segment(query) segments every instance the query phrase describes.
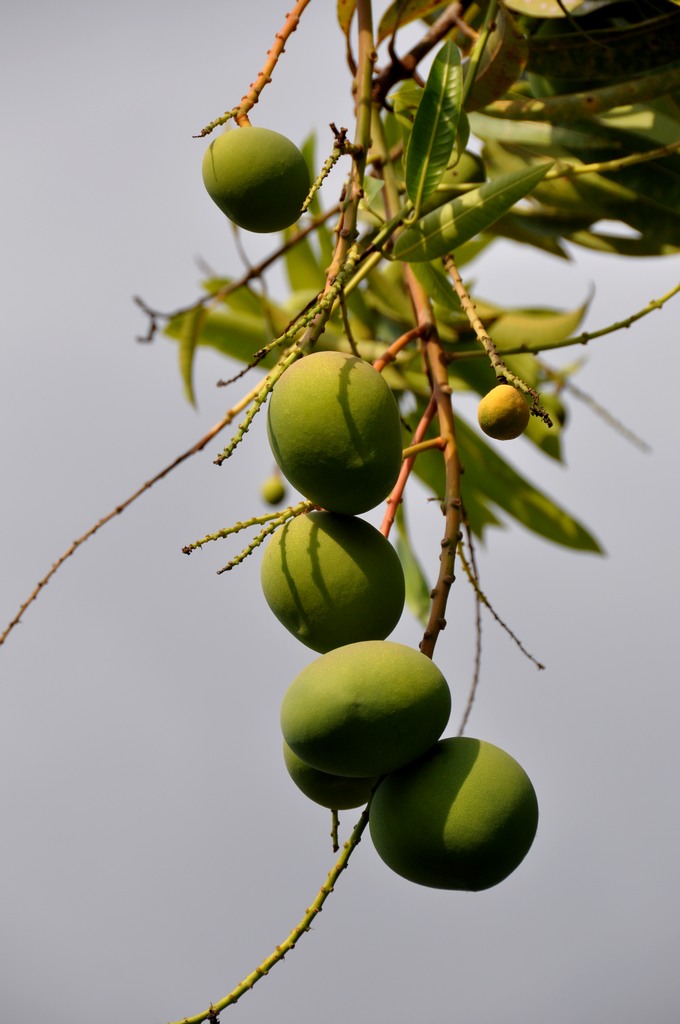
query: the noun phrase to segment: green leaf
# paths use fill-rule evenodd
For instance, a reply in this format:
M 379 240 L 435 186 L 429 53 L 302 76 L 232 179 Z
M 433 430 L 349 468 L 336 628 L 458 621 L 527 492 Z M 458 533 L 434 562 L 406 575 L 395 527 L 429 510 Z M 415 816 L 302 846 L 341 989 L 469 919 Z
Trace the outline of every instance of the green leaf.
M 291 291 L 309 291 L 317 293 L 325 286 L 325 274 L 307 236 L 302 238 L 286 250 L 284 257 L 286 271 Z M 295 238 L 298 233 L 296 229 L 288 228 L 285 233 L 286 242 Z
M 542 405 L 549 413 L 553 423 L 550 428 L 541 418 L 532 416 L 523 435 L 549 456 L 557 461 L 562 461 L 562 449 L 561 440 L 562 428 L 566 413 L 562 402 L 556 395 L 549 393 L 540 395 Z
M 552 165 L 550 161 L 520 171 L 499 176 L 423 217 L 413 226 L 406 229 L 397 239 L 394 249 L 394 258 L 408 262 L 429 261 L 451 252 L 459 246 L 488 228 L 517 202 L 529 194 Z
M 597 541 L 584 526 L 523 477 L 483 439 L 478 429 L 471 428 L 459 414 L 456 418 L 456 433 L 461 462 L 464 469 L 462 480 L 462 499 L 470 525 L 476 535 L 481 537 L 486 526 L 504 524 L 495 514 L 494 507 L 501 510 L 533 532 L 554 543 L 573 549 L 601 553 L 602 549 Z M 445 490 L 445 476 L 444 463 L 440 452 L 425 451 L 415 459 L 414 472 L 440 500 Z M 407 419 L 415 426 L 425 408 L 423 399 L 414 414 Z
M 614 109 L 597 120 L 605 126 L 628 131 L 644 141 L 649 145 L 663 146 L 677 142 L 679 131 L 677 110 L 673 109 L 666 99 L 661 99 L 645 105 L 641 104 Z
M 316 136 L 313 131 L 306 138 L 300 148 L 302 154 L 309 171 L 310 181 L 314 181 L 317 173 L 316 154 Z M 315 217 L 321 213 L 321 205 L 318 190 L 308 206 L 308 212 Z
M 200 306 L 188 314 L 183 315 L 181 327 L 177 336 L 179 343 L 179 349 L 178 353 L 180 373 L 184 387 L 185 398 L 195 407 L 196 401 L 193 383 L 193 366 L 195 350 L 199 342 L 199 337 L 207 314 L 204 307 Z
M 200 309 L 189 313 L 181 313 L 172 318 L 163 331 L 168 337 L 178 340 L 180 344 L 180 366 L 187 396 L 190 401 L 194 401 L 191 373 L 195 351 L 198 346 L 211 347 L 232 358 L 247 364 L 252 361 L 253 354 L 271 339 L 263 314 L 257 314 L 224 306 L 216 309 Z M 273 351 L 259 365 L 266 368 L 275 364 L 279 353 Z
M 459 417 L 456 422 L 457 436 L 464 468 L 464 488 L 470 487 L 481 493 L 527 528 L 552 542 L 573 549 L 601 553 L 602 549 L 597 541 L 585 527 L 524 478 L 515 470 L 482 439 L 478 431 L 474 430 Z M 465 503 L 465 489 L 462 497 Z
M 588 0 L 543 0 L 505 0 L 505 5 L 511 10 L 538 19 L 563 18 L 565 11 L 577 14 L 580 7 L 584 7 L 588 12 L 594 10 L 596 6 L 605 6 L 615 0 L 599 0 L 599 3 Z
M 557 240 L 562 237 L 565 229 L 565 220 L 558 217 L 551 218 L 547 215 L 541 217 L 510 212 L 495 222 L 492 228 L 494 235 L 512 240 L 521 244 L 525 244 L 566 260 L 570 259 L 569 253 Z M 589 227 L 591 218 L 586 218 L 577 226 L 583 228 Z M 569 229 L 574 226 L 569 220 L 566 225 Z
M 636 21 L 583 31 L 574 31 L 553 35 L 533 35 L 529 41 L 529 57 L 527 69 L 531 73 L 558 79 L 565 92 L 576 92 L 592 83 L 608 83 L 618 79 L 626 81 L 649 72 L 657 72 L 676 61 L 680 50 L 680 10 L 675 9 L 654 19 L 641 12 Z M 628 4 L 628 11 L 635 16 L 636 5 Z
M 352 20 L 357 4 L 357 0 L 337 0 L 337 16 L 339 25 L 346 37 L 348 37 Z
M 406 605 L 412 613 L 423 625 L 427 624 L 430 611 L 430 588 L 420 563 L 412 547 L 409 534 L 406 525 L 403 503 L 397 509 L 396 523 L 398 530 L 398 535 L 395 541 L 395 547 L 401 562 L 405 580 L 406 590 Z
M 377 44 L 393 34 L 397 29 L 414 21 L 437 8 L 445 6 L 441 0 L 395 0 L 381 17 L 377 33 Z
M 392 98 L 392 102 L 394 118 L 399 126 L 404 147 L 407 148 L 416 114 L 423 92 L 423 87 L 408 79 L 398 89 Z
M 497 349 L 501 352 L 505 349 L 515 350 L 525 345 L 534 352 L 542 343 L 548 346 L 572 335 L 581 323 L 590 303 L 590 298 L 574 309 L 566 311 L 558 311 L 542 308 L 515 310 L 501 313 L 494 322 L 490 332 Z
M 542 151 L 553 152 L 558 149 L 583 148 L 596 148 L 606 144 L 608 140 L 607 132 L 603 129 L 597 134 L 590 130 L 588 126 L 574 122 L 569 128 L 545 122 L 527 120 L 518 122 L 490 116 L 476 111 L 469 114 L 470 125 L 475 135 L 482 140 L 496 140 L 519 146 L 525 146 Z
M 645 235 L 638 238 L 626 237 L 600 232 L 584 230 L 575 231 L 566 236 L 567 240 L 583 247 L 596 251 L 628 257 L 639 257 L 672 255 L 680 252 L 680 225 L 675 242 L 668 241 L 663 232 L 655 233 L 647 231 Z
M 503 523 L 494 513 L 484 495 L 470 487 L 465 488 L 464 505 L 467 522 L 473 533 L 482 540 L 486 527 L 503 527 Z M 445 489 L 445 472 L 441 452 L 425 451 L 416 458 L 413 472 L 439 500 L 443 500 Z M 414 428 L 425 406 L 419 405 L 420 413 L 407 418 Z
M 504 95 L 522 74 L 527 63 L 529 44 L 526 38 L 518 29 L 513 18 L 503 5 L 499 3 L 494 20 L 494 27 L 487 40 L 475 77 L 471 92 L 468 94 L 465 106 L 468 111 L 482 107 Z
M 405 177 L 407 192 L 416 210 L 420 209 L 422 201 L 434 191 L 446 170 L 456 139 L 462 94 L 462 72 L 459 50 L 451 40 L 442 46 L 434 60 L 415 118 L 406 156 Z
M 426 290 L 431 299 L 437 304 L 449 312 L 461 318 L 461 323 L 467 323 L 467 316 L 463 313 L 458 296 L 450 279 L 437 264 L 421 262 L 414 265 L 413 270 L 416 277 Z

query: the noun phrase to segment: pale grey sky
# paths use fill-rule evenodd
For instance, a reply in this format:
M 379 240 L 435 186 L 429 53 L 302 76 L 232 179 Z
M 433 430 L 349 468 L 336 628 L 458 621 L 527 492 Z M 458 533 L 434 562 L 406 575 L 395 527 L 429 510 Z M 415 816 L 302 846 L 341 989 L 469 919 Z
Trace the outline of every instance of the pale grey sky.
M 326 815 L 291 786 L 280 756 L 280 697 L 310 655 L 272 619 L 259 590 L 258 555 L 225 577 L 214 574 L 236 548 L 225 545 L 185 558 L 182 544 L 262 510 L 257 488 L 272 466 L 261 423 L 256 423 L 244 448 L 221 470 L 212 465 L 217 444 L 180 469 L 87 544 L 53 580 L 0 651 L 0 1021 L 38 1020 L 51 1024 L 156 1024 L 194 1014 L 225 994 L 284 938 L 312 900 L 333 862 Z M 514 464 L 585 521 L 608 549 L 606 559 L 557 550 L 519 528 L 493 532 L 479 555 L 483 584 L 498 610 L 547 669 L 539 674 L 485 616 L 483 678 L 468 732 L 504 747 L 523 764 L 535 784 L 542 813 L 537 838 L 524 864 L 504 884 L 481 894 L 444 893 L 410 885 L 383 866 L 366 838 L 309 936 L 222 1020 L 295 1024 L 464 1020 L 470 1024 L 627 1024 L 676 1022 L 680 1001 L 677 954 L 680 929 L 676 631 L 679 495 L 674 364 L 679 309 L 671 305 L 633 328 L 562 357 L 589 361 L 577 381 L 653 446 L 644 456 L 574 401 L 566 441 L 568 469 L 554 465 L 521 441 L 511 449 Z M 137 293 L 159 308 L 180 306 L 197 295 L 199 258 L 225 274 L 239 268 L 227 226 L 204 192 L 199 168 L 204 145 L 190 135 L 240 98 L 262 63 L 286 6 L 277 2 L 43 2 L 6 4 L 0 46 L 2 89 L 2 477 L 0 618 L 3 626 L 67 543 L 208 430 L 232 396 L 214 387 L 227 364 L 202 351 L 197 362 L 198 413 L 182 399 L 174 345 L 160 337 L 151 348 L 133 341 L 146 325 L 130 299 Z M 501 246 L 474 270 L 480 292 L 497 300 L 573 305 L 598 286 L 587 324 L 596 328 L 632 312 L 677 282 L 678 258 L 626 264 L 578 252 L 573 267 Z M 311 126 L 348 123 L 350 109 L 334 3 L 313 2 L 258 110 L 259 122 L 301 141 Z M 473 596 L 460 580 L 436 657 L 454 692 L 454 732 L 466 699 L 473 658 Z M 440 529 L 439 513 L 416 488 L 408 506 L 423 562 L 435 567 Z M 416 645 L 420 628 L 406 614 L 393 638 Z M 252 258 L 269 252 L 270 241 L 248 237 Z M 359 812 L 341 816 L 344 835 Z

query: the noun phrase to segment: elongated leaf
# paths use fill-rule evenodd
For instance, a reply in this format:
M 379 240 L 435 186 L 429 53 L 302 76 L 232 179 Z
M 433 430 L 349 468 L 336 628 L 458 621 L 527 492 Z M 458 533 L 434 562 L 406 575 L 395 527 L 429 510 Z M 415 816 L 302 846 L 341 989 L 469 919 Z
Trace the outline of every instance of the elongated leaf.
M 190 377 L 195 351 L 198 346 L 211 347 L 232 358 L 249 364 L 255 352 L 271 339 L 267 332 L 263 316 L 222 307 L 208 311 L 201 309 L 200 313 L 183 313 L 171 318 L 164 331 L 166 335 L 180 342 L 180 352 L 181 370 L 187 396 L 193 402 L 193 390 Z M 260 363 L 264 368 L 273 365 L 279 353 L 271 353 Z
M 651 101 L 672 95 L 680 85 L 680 65 L 676 62 L 644 75 L 596 88 L 538 99 L 520 96 L 495 101 L 486 108 L 487 113 L 513 120 L 529 120 L 559 123 L 596 117 L 617 107 Z
M 459 418 L 457 422 L 457 436 L 461 451 L 461 458 L 465 468 L 465 486 L 470 486 L 484 494 L 496 505 L 501 508 L 527 528 L 553 542 L 574 549 L 602 553 L 600 545 L 588 530 L 568 513 L 525 479 L 486 443 L 479 434 Z
M 446 170 L 456 139 L 462 94 L 462 72 L 459 49 L 450 41 L 442 46 L 433 63 L 415 118 L 406 156 L 405 181 L 408 195 L 417 211 L 424 199 L 434 191 Z
M 553 422 L 553 426 L 549 427 L 543 421 L 536 417 L 531 417 L 524 434 L 526 438 L 531 441 L 547 455 L 557 461 L 562 461 L 562 448 L 561 441 L 562 429 L 566 416 L 566 411 L 560 399 L 555 394 L 541 394 L 541 404 L 549 413 Z
M 509 347 L 515 350 L 522 345 L 527 345 L 533 350 L 542 343 L 548 345 L 566 338 L 575 333 L 588 308 L 590 298 L 573 310 L 561 311 L 542 309 L 515 310 L 503 313 L 495 320 L 491 329 L 493 340 L 499 351 Z
M 430 588 L 420 563 L 412 547 L 409 534 L 407 528 L 402 503 L 397 510 L 396 522 L 398 533 L 395 543 L 395 547 L 401 562 L 405 580 L 406 590 L 406 604 L 410 611 L 423 625 L 427 625 L 430 609 Z
M 675 254 L 680 252 L 680 224 L 677 236 L 678 241 L 674 242 L 667 241 L 663 235 L 652 234 L 647 232 L 644 237 L 634 238 L 586 230 L 576 231 L 566 236 L 569 241 L 586 248 L 597 251 L 629 257 L 663 256 Z
M 557 0 L 505 0 L 505 5 L 511 10 L 537 19 L 550 18 L 558 19 L 565 17 L 565 11 L 578 15 L 582 6 L 588 14 L 600 6 L 605 6 L 617 0 L 561 0 L 560 4 Z
M 476 111 L 469 114 L 471 129 L 477 137 L 484 140 L 497 140 L 510 143 L 516 146 L 526 146 L 543 151 L 553 151 L 557 149 L 594 149 L 607 143 L 608 137 L 606 130 L 602 129 L 597 133 L 597 123 L 592 126 L 596 131 L 589 130 L 590 125 L 579 125 L 577 121 L 569 127 L 554 125 L 548 122 L 530 121 L 514 122 L 491 116 Z
M 300 149 L 308 168 L 310 181 L 314 181 L 318 170 L 316 160 L 316 135 L 312 131 L 305 139 Z M 313 217 L 317 217 L 321 212 L 321 205 L 319 193 L 317 190 L 308 207 L 308 211 Z
M 357 0 L 337 0 L 337 16 L 339 25 L 344 34 L 348 37 L 352 20 L 356 9 Z
M 529 50 L 529 44 L 526 38 L 518 29 L 511 14 L 499 3 L 494 21 L 494 28 L 489 36 L 477 71 L 472 89 L 466 100 L 466 110 L 470 111 L 482 107 L 504 95 L 511 86 L 521 77 L 527 62 Z
M 495 509 L 500 509 L 527 528 L 554 543 L 573 549 L 601 553 L 602 549 L 598 542 L 583 525 L 522 476 L 483 439 L 479 431 L 469 426 L 461 416 L 456 417 L 456 434 L 464 471 L 462 479 L 462 499 L 474 532 L 480 537 L 486 525 L 502 525 L 502 521 L 495 515 Z M 414 472 L 432 491 L 440 500 L 444 495 L 445 477 L 443 460 L 439 452 L 427 451 L 415 459 Z M 413 416 L 415 423 L 422 411 L 422 404 Z
M 193 383 L 193 367 L 195 350 L 199 342 L 200 333 L 206 318 L 206 311 L 203 307 L 200 307 L 188 314 L 184 314 L 182 319 L 181 328 L 176 336 L 179 341 L 179 350 L 178 354 L 180 373 L 183 383 L 185 396 L 192 405 L 196 405 L 195 393 Z
M 286 272 L 291 290 L 296 291 L 308 290 L 316 293 L 323 288 L 325 281 L 325 273 L 313 249 L 308 236 L 287 250 L 284 257 L 285 261 Z M 288 229 L 285 234 L 287 241 L 295 236 L 295 230 Z
M 556 218 L 551 222 L 550 218 L 546 216 L 541 219 L 537 217 L 521 215 L 511 212 L 496 221 L 491 229 L 495 235 L 515 241 L 522 244 L 526 244 L 566 260 L 570 259 L 569 252 L 557 241 L 563 237 L 565 225 L 564 221 Z M 587 217 L 577 226 L 585 228 L 590 227 L 591 220 Z
M 378 44 L 391 35 L 400 27 L 405 26 L 437 8 L 445 6 L 441 0 L 395 0 L 383 15 L 378 26 L 377 39 Z
M 497 177 L 425 216 L 399 236 L 394 247 L 395 258 L 409 262 L 429 261 L 451 252 L 459 246 L 488 228 L 517 202 L 529 194 L 553 164 L 546 162 L 521 171 Z
M 648 72 L 661 70 L 664 65 L 676 62 L 680 47 L 680 9 L 675 9 L 656 18 L 648 18 L 642 13 L 638 22 L 582 32 L 572 32 L 547 36 L 533 35 L 529 42 L 529 57 L 527 68 L 529 72 L 574 83 L 568 90 L 573 93 L 591 82 L 610 82 L 617 79 L 629 79 Z M 630 4 L 629 10 L 635 11 L 635 5 Z
M 605 126 L 627 131 L 648 144 L 662 146 L 677 142 L 679 131 L 677 110 L 670 106 L 665 98 L 646 104 L 641 104 L 612 110 L 597 120 Z
M 460 301 L 449 277 L 436 264 L 422 262 L 414 266 L 414 274 L 426 290 L 431 299 L 446 310 L 454 314 L 463 322 L 467 322 L 467 316 L 463 313 Z

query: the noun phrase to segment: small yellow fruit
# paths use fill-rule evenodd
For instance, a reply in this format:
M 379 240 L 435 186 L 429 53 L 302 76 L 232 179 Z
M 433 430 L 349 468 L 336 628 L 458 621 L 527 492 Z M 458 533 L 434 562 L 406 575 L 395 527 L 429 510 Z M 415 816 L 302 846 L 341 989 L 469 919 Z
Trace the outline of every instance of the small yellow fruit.
M 321 771 L 352 777 L 382 775 L 413 760 L 434 744 L 446 726 L 451 710 L 451 695 L 443 675 L 430 659 L 415 649 L 388 641 L 367 641 L 338 648 L 318 658 L 299 673 L 284 695 L 281 711 L 281 726 L 285 741 L 302 760 Z
M 291 365 L 276 384 L 269 401 L 267 429 L 272 452 L 283 474 L 292 485 L 315 504 L 329 511 L 353 515 L 372 509 L 387 497 L 398 477 L 402 459 L 401 423 L 397 402 L 382 376 L 370 363 L 350 355 L 334 351 L 321 351 L 305 356 Z
M 359 518 L 318 511 L 292 519 L 274 533 L 265 550 L 261 565 L 261 584 L 266 601 L 276 617 L 302 643 L 321 653 L 362 640 L 382 640 L 392 632 L 402 614 L 405 597 L 405 581 L 399 557 L 390 543 L 375 527 Z
M 508 754 L 492 744 L 467 737 L 457 737 L 439 741 L 420 758 L 388 776 L 376 790 L 370 809 L 370 834 L 379 856 L 396 873 L 413 882 L 434 888 L 479 891 L 497 885 L 517 868 L 532 845 L 538 824 L 538 806 L 535 791 L 524 769 Z
M 271 505 L 278 505 L 282 503 L 286 495 L 286 489 L 282 479 L 278 474 L 272 474 L 263 481 L 260 488 L 260 495 L 263 501 Z
M 478 422 L 483 432 L 494 439 L 503 440 L 513 439 L 522 434 L 529 422 L 530 414 L 529 408 L 521 393 L 511 385 L 505 384 L 499 384 L 482 399 L 478 406 Z
M 335 775 L 320 771 L 307 764 L 298 757 L 284 741 L 283 748 L 285 765 L 292 780 L 304 795 L 319 805 L 334 810 L 341 810 L 359 807 L 366 804 L 379 777 L 355 778 Z
M 300 217 L 302 205 L 310 188 L 309 172 L 303 156 L 294 144 L 284 136 L 269 129 L 250 126 L 227 131 L 212 141 L 203 158 L 202 173 L 205 186 L 212 199 L 227 217 L 239 227 L 255 232 L 271 232 L 281 230 L 291 225 Z

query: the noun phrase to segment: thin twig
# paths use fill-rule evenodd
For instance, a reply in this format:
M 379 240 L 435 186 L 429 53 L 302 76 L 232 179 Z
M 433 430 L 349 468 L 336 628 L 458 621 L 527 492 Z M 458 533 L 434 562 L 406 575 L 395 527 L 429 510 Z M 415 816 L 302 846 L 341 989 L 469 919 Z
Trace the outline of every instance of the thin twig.
M 207 293 L 188 305 L 167 313 L 152 309 L 140 296 L 134 296 L 133 300 L 149 318 L 150 324 L 146 335 L 142 336 L 137 340 L 146 342 L 151 341 L 157 330 L 160 321 L 168 322 L 176 317 L 191 313 L 204 306 L 212 304 L 216 305 L 241 288 L 246 286 L 252 281 L 261 277 L 266 270 L 326 221 L 340 212 L 339 203 L 317 217 L 304 227 L 297 230 L 295 234 L 236 281 L 230 281 L 214 293 Z
M 541 406 L 538 392 L 509 370 L 499 354 L 494 343 L 486 331 L 482 322 L 477 313 L 474 303 L 465 287 L 454 259 L 451 255 L 446 255 L 443 260 L 445 266 L 451 277 L 455 289 L 463 309 L 499 380 L 506 380 L 533 399 L 531 413 L 544 421 L 549 428 L 553 424 L 548 412 Z
M 400 58 L 393 54 L 391 63 L 376 76 L 373 86 L 373 94 L 374 102 L 379 105 L 384 104 L 387 95 L 394 85 L 401 81 L 413 77 L 414 72 L 418 65 L 451 30 L 459 24 L 461 7 L 460 3 L 453 3 L 448 7 L 428 30 L 417 44 L 406 54 Z
M 359 843 L 369 820 L 369 807 L 367 806 L 361 816 L 333 868 L 329 873 L 326 881 L 320 888 L 314 900 L 306 910 L 304 915 L 288 936 L 267 958 L 224 998 L 213 1004 L 207 1010 L 190 1017 L 183 1018 L 173 1024 L 201 1024 L 229 1006 L 234 1004 L 262 978 L 293 949 L 301 937 L 309 931 L 314 920 L 321 911 L 326 900 L 333 890 L 341 873 L 346 867 L 352 853 Z
M 373 362 L 374 368 L 381 372 L 390 363 L 395 361 L 399 352 L 413 341 L 421 337 L 421 331 L 420 327 L 416 326 L 403 334 L 393 342 L 385 350 L 378 359 Z
M 403 498 L 403 494 L 415 460 L 415 455 L 404 459 L 397 481 L 386 503 L 386 508 L 380 530 L 385 537 L 389 537 L 391 530 L 396 518 L 397 510 Z M 436 401 L 432 395 L 429 402 L 413 434 L 412 442 L 417 445 L 422 441 L 436 411 Z
M 540 671 L 546 667 L 534 657 L 524 646 L 516 635 L 497 613 L 480 587 L 476 570 L 472 569 L 465 556 L 462 545 L 459 545 L 459 558 L 469 580 L 482 603 L 485 605 L 497 623 L 508 635 L 514 642 L 520 650 Z
M 463 735 L 475 701 L 481 674 L 482 637 L 481 594 L 479 587 L 475 585 L 475 657 L 472 680 L 465 709 L 461 721 L 458 732 L 458 737 Z M 462 538 L 459 544 L 459 556 L 469 579 L 479 583 L 479 576 L 472 534 L 467 517 L 463 514 L 463 525 L 470 550 L 470 566 L 464 561 L 463 544 Z
M 482 109 L 483 114 L 514 120 L 527 120 L 555 123 L 594 117 L 616 107 L 649 101 L 660 96 L 672 95 L 680 86 L 680 66 L 662 69 L 658 72 L 595 89 L 559 96 L 550 96 L 542 99 L 519 97 L 497 100 Z
M 0 646 L 4 643 L 10 633 L 19 622 L 27 609 L 37 598 L 39 594 L 59 569 L 75 552 L 82 545 L 107 523 L 123 512 L 137 499 L 191 456 L 199 452 L 245 408 L 256 396 L 262 384 L 259 384 L 225 414 L 200 440 L 145 483 L 128 498 L 99 520 L 88 530 L 74 541 L 45 574 L 27 599 L 20 607 L 17 613 L 0 636 Z
M 571 177 L 595 173 L 612 173 L 627 167 L 658 159 L 671 154 L 680 149 L 680 140 L 648 151 L 634 153 L 627 156 L 604 161 L 582 164 L 573 164 L 558 159 L 553 168 L 544 176 L 546 181 L 564 177 Z
M 196 137 L 200 138 L 209 134 L 217 127 L 234 118 L 237 124 L 242 126 L 249 124 L 248 113 L 259 100 L 260 96 L 266 85 L 271 82 L 274 69 L 285 48 L 285 44 L 290 36 L 298 27 L 300 17 L 310 0 L 298 0 L 291 12 L 286 15 L 286 20 L 283 26 L 276 35 L 274 43 L 268 52 L 266 61 L 262 69 L 248 91 L 242 98 L 239 106 L 234 108 L 204 127 Z
M 502 348 L 505 355 L 542 352 L 580 344 L 585 345 L 592 340 L 620 330 L 629 328 L 632 324 L 651 313 L 661 309 L 665 303 L 680 292 L 680 282 L 662 296 L 649 302 L 646 306 L 625 318 L 598 330 L 582 332 L 576 335 L 554 341 L 542 341 L 534 345 L 524 343 Z M 475 346 L 475 350 L 456 352 L 455 361 L 471 358 L 480 358 L 481 354 Z

